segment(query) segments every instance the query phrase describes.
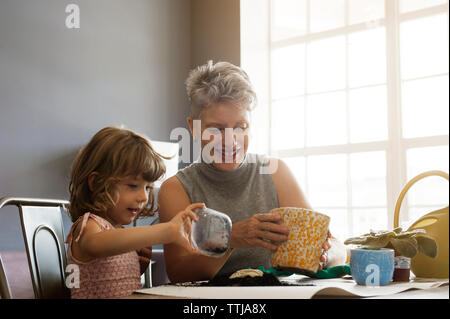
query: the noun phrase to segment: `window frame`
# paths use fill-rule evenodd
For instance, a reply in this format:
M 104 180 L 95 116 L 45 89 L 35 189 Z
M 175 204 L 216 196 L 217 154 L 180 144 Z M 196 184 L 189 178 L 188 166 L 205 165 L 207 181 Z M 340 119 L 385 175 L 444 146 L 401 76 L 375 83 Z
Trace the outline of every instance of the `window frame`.
M 345 36 L 347 41 L 350 34 L 369 29 L 366 22 L 348 26 L 349 1 L 345 0 L 345 26 L 341 28 L 310 34 L 310 24 L 307 20 L 306 35 L 275 41 L 271 40 L 273 13 L 273 0 L 268 0 L 268 7 L 268 38 L 269 61 L 268 70 L 269 75 L 268 94 L 268 121 L 269 125 L 268 142 L 268 151 L 270 155 L 281 158 L 294 157 L 305 157 L 305 175 L 307 181 L 308 167 L 308 157 L 314 155 L 345 154 L 347 159 L 347 207 L 330 206 L 330 207 L 321 206 L 320 209 L 347 209 L 348 230 L 351 232 L 353 228 L 353 210 L 361 208 L 352 205 L 351 191 L 352 187 L 350 164 L 351 154 L 363 152 L 384 151 L 386 155 L 386 204 L 388 227 L 392 229 L 394 212 L 398 194 L 407 182 L 407 169 L 407 160 L 406 155 L 409 149 L 436 146 L 444 146 L 449 144 L 449 135 L 432 136 L 413 138 L 404 138 L 402 132 L 402 83 L 406 81 L 412 81 L 420 78 L 402 80 L 400 66 L 400 24 L 406 21 L 413 20 L 444 13 L 448 13 L 448 3 L 432 7 L 400 14 L 399 0 L 384 0 L 385 14 L 384 18 L 369 22 L 376 26 L 384 26 L 386 33 L 386 82 L 382 83 L 350 88 L 348 79 L 349 67 L 346 62 L 346 86 L 345 91 L 347 95 L 347 143 L 341 145 L 319 146 L 299 148 L 284 150 L 274 150 L 272 143 L 272 136 L 273 132 L 271 123 L 272 113 L 272 105 L 276 101 L 272 96 L 271 74 L 272 70 L 272 54 L 275 49 L 318 40 L 331 38 L 337 36 Z M 349 124 L 349 90 L 366 87 L 372 87 L 386 84 L 387 94 L 387 140 L 361 143 L 350 143 Z M 401 217 L 409 215 L 406 203 L 402 208 Z M 307 0 L 307 19 L 310 19 L 309 4 L 311 0 Z M 449 74 L 447 73 L 433 75 L 421 78 L 437 77 Z M 304 94 L 298 97 L 307 98 L 308 94 L 305 84 Z M 305 45 L 305 71 L 307 60 L 307 45 Z M 376 206 L 367 206 L 363 207 L 369 209 L 382 208 Z M 348 63 L 348 51 L 346 48 L 346 58 Z M 333 91 L 320 92 L 329 93 Z

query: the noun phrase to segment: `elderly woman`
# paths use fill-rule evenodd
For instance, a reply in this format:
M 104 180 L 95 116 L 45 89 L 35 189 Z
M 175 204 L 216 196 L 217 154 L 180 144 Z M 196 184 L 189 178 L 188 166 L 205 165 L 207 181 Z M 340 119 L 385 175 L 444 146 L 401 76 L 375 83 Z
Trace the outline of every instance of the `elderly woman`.
M 202 153 L 200 160 L 183 169 L 162 184 L 158 197 L 160 220 L 165 223 L 191 203 L 203 202 L 208 207 L 227 214 L 233 222 L 230 244 L 230 248 L 225 255 L 219 258 L 191 254 L 182 248 L 175 245 L 166 245 L 164 249 L 168 276 L 172 282 L 181 282 L 210 279 L 217 275 L 228 273 L 245 268 L 263 266 L 267 268 L 271 267 L 271 254 L 283 242 L 287 240 L 288 228 L 282 223 L 281 216 L 267 213 L 274 208 L 283 207 L 296 207 L 311 208 L 294 176 L 283 161 L 258 155 L 247 153 L 249 142 L 250 114 L 256 103 L 256 96 L 248 76 L 241 68 L 226 62 L 213 63 L 210 61 L 191 72 L 186 82 L 187 91 L 191 104 L 190 116 L 187 120 L 194 139 L 201 139 Z M 330 266 L 345 263 L 345 248 L 330 236 L 322 247 L 329 252 L 321 257 L 321 262 Z

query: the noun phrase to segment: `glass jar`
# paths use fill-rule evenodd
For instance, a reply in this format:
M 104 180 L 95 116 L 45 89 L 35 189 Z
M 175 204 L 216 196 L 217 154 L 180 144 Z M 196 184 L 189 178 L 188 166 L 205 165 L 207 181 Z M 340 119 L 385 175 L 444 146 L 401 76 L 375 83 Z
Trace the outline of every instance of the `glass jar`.
M 411 259 L 407 257 L 401 256 L 396 256 L 395 259 L 393 279 L 394 282 L 409 282 L 410 278 L 410 269 Z
M 232 223 L 230 218 L 225 214 L 206 207 L 204 208 L 198 208 L 193 211 L 198 216 L 198 221 L 192 223 L 191 237 L 192 247 L 198 250 L 201 254 L 213 257 L 222 257 L 228 249 L 230 243 Z

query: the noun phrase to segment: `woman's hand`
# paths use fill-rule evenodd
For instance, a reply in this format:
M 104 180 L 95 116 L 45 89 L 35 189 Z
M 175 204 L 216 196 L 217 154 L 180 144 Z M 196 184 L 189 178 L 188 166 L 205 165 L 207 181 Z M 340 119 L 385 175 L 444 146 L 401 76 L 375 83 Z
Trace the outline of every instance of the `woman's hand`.
M 138 258 L 139 256 L 140 269 L 142 275 L 148 267 L 152 256 L 152 247 L 147 247 L 145 248 L 144 248 L 137 250 Z
M 282 224 L 282 217 L 278 214 L 255 214 L 250 218 L 233 224 L 231 238 L 231 248 L 238 248 L 259 246 L 270 250 L 275 251 L 281 243 L 287 240 L 289 231 L 286 225 Z
M 347 261 L 347 249 L 345 245 L 336 238 L 332 236 L 330 232 L 328 232 L 328 238 L 324 243 L 322 247 L 323 249 L 323 253 L 320 259 L 321 265 L 319 269 L 325 268 L 329 268 L 341 265 L 344 265 Z
M 193 254 L 197 252 L 191 245 L 191 225 L 192 221 L 198 221 L 196 214 L 192 211 L 197 208 L 201 208 L 205 207 L 205 203 L 196 203 L 188 206 L 185 210 L 180 212 L 171 219 L 169 223 L 172 227 L 173 233 L 173 240 L 170 242 L 180 246 L 186 249 Z
M 325 241 L 322 246 L 322 254 L 320 258 L 319 266 L 319 270 L 321 270 L 326 267 L 327 264 L 329 260 L 328 255 L 328 251 L 331 247 L 330 238 L 333 238 L 329 230 L 328 232 L 327 238 Z

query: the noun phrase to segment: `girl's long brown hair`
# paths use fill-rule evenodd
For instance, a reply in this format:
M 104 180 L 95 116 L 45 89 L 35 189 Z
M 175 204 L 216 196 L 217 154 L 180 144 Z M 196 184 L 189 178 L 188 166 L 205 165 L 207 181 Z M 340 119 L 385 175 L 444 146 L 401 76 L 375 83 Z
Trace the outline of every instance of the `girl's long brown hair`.
M 162 159 L 169 159 L 155 152 L 147 138 L 130 130 L 113 127 L 106 127 L 95 134 L 87 145 L 82 148 L 73 162 L 69 187 L 70 197 L 69 213 L 73 222 L 87 212 L 95 213 L 103 217 L 108 209 L 114 207 L 115 203 L 113 194 L 114 186 L 122 179 L 129 176 L 137 177 L 141 175 L 144 180 L 152 183 L 156 181 L 164 174 L 166 169 Z M 148 203 L 138 217 L 152 216 L 157 209 L 154 194 L 152 189 L 149 195 Z M 97 173 L 91 189 L 88 184 L 88 177 L 93 172 Z

